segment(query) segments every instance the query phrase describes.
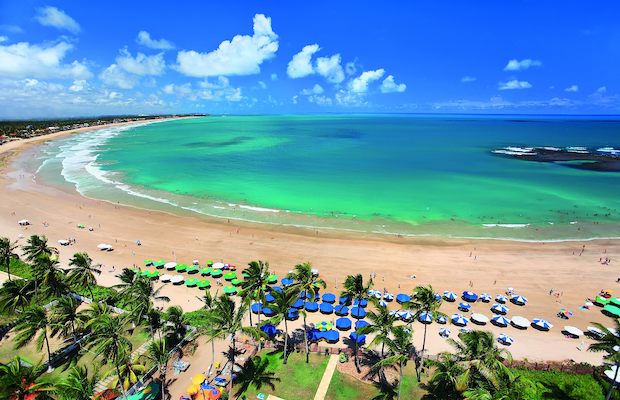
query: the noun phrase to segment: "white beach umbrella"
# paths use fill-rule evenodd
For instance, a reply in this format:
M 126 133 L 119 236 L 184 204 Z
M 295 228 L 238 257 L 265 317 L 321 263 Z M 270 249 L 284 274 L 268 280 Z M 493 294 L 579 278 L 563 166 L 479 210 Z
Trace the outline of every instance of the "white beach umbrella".
M 381 296 L 381 292 L 379 290 L 373 289 L 371 289 L 367 292 L 369 296 L 376 296 L 377 294 Z
M 389 301 L 393 301 L 394 299 L 394 295 L 390 293 L 385 293 L 383 296 L 384 300 Z
M 610 380 L 614 380 L 615 377 L 615 383 L 620 383 L 620 371 L 617 372 L 617 368 L 614 364 L 614 366 L 611 366 L 611 368 L 604 371 L 604 373 Z
M 311 269 L 311 273 L 316 276 L 320 275 L 319 274 L 319 270 L 315 268 L 313 269 Z
M 418 320 L 423 323 L 425 324 L 429 324 L 432 323 L 433 319 L 433 317 L 430 313 L 426 312 L 424 312 L 420 314 Z
M 588 332 L 589 332 L 596 336 L 600 337 L 604 336 L 604 332 L 600 329 L 596 327 L 590 326 L 589 326 L 586 328 Z
M 212 269 L 223 269 L 225 266 L 225 264 L 220 262 L 217 262 L 212 265 Z
M 454 292 L 448 291 L 444 291 L 443 293 L 443 297 L 448 301 L 455 301 L 457 297 L 457 296 Z
M 195 259 L 194 259 L 192 263 L 194 264 L 192 265 L 199 265 L 199 260 Z
M 570 335 L 578 337 L 582 336 L 584 334 L 583 331 L 573 326 L 564 326 L 564 331 L 568 332 Z
M 100 250 L 104 250 L 106 249 L 108 245 L 104 243 L 101 243 L 97 245 L 97 248 Z
M 381 293 L 377 291 L 377 292 L 372 294 L 370 295 L 376 299 L 382 299 L 382 295 Z
M 30 225 L 30 221 L 26 219 L 23 219 L 18 221 L 18 224 L 23 226 L 28 225 Z
M 437 318 L 436 322 L 440 324 L 446 324 L 447 322 L 447 318 L 445 316 L 441 315 Z
M 164 268 L 168 270 L 174 270 L 177 265 L 177 263 L 175 262 L 168 262 L 164 264 Z
M 441 328 L 439 331 L 439 335 L 444 338 L 449 336 L 451 333 L 451 331 L 449 329 L 445 328 Z
M 173 284 L 177 284 L 182 282 L 184 281 L 184 277 L 181 275 L 173 275 L 170 280 Z
M 494 325 L 502 327 L 506 327 L 509 323 L 510 325 L 510 320 L 507 318 L 501 315 L 497 315 L 493 317 L 492 316 L 491 320 Z
M 468 328 L 464 327 L 458 330 L 462 333 L 468 333 L 472 332 L 472 330 Z
M 525 328 L 529 327 L 531 323 L 528 319 L 521 316 L 514 316 L 511 320 L 512 324 L 518 328 Z
M 161 275 L 159 279 L 161 280 L 159 281 L 165 282 L 169 282 L 171 280 L 172 276 L 168 274 L 163 274 L 165 275 Z
M 384 300 L 379 300 L 379 306 L 383 307 L 387 307 L 388 305 L 388 303 Z
M 65 239 L 60 239 L 62 240 L 58 240 L 58 243 L 61 245 L 65 246 L 69 244 L 69 241 Z
M 486 324 L 488 321 L 489 323 L 489 318 L 482 314 L 478 313 L 472 313 L 471 315 L 471 319 L 474 323 L 475 322 L 482 324 Z
M 396 315 L 403 320 L 409 320 L 413 318 L 414 314 L 409 310 L 401 310 L 397 312 Z

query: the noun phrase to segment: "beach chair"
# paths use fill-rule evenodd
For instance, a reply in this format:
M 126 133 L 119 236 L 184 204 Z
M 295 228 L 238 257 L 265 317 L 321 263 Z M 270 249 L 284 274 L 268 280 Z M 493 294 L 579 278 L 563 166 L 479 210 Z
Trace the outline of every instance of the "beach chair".
M 227 385 L 228 379 L 224 377 L 219 376 L 219 377 L 214 378 L 214 384 L 218 386 L 223 387 Z

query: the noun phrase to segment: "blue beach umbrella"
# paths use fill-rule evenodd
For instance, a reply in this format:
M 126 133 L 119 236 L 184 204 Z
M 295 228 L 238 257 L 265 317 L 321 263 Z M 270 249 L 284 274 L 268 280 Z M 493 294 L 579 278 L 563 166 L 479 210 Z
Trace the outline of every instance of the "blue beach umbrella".
M 445 328 L 441 328 L 439 331 L 439 335 L 445 338 L 446 337 L 448 337 L 451 333 L 451 331 L 449 329 Z
M 470 291 L 464 291 L 462 294 L 462 299 L 466 301 L 473 302 L 474 302 L 478 299 L 478 295 L 477 294 Z
M 514 341 L 515 340 L 511 337 L 502 333 L 498 335 L 497 340 L 500 343 L 508 346 L 512 344 Z
M 534 319 L 532 322 L 532 326 L 536 327 L 543 330 L 548 330 L 552 328 L 553 326 L 552 324 L 547 321 L 543 319 Z
M 268 293 L 265 295 L 265 299 L 267 303 L 271 303 L 275 302 L 275 300 L 274 296 L 269 293 Z
M 492 296 L 490 294 L 486 293 L 482 293 L 479 297 L 479 299 L 483 302 L 487 303 L 491 301 L 492 300 Z
M 369 296 L 377 299 L 381 299 L 382 297 L 382 293 L 380 291 L 376 290 L 369 290 L 368 293 Z
M 433 319 L 433 317 L 430 313 L 426 312 L 424 312 L 420 314 L 418 318 L 419 321 L 425 324 L 428 324 L 432 323 Z
M 284 287 L 292 285 L 294 282 L 294 280 L 290 278 L 283 278 L 281 281 L 282 286 L 284 286 Z
M 404 321 L 408 321 L 412 319 L 414 316 L 414 314 L 409 310 L 401 310 L 396 313 L 396 314 L 400 319 Z
M 331 304 L 323 302 L 320 306 L 320 312 L 324 314 L 330 314 L 333 312 L 334 308 Z
M 408 302 L 412 299 L 411 298 L 409 295 L 401 293 L 399 293 L 396 297 L 396 301 L 401 304 L 404 303 Z
M 437 318 L 436 322 L 440 324 L 446 324 L 447 322 L 447 318 L 445 316 L 441 315 Z
M 283 292 L 283 288 L 280 286 L 271 286 L 270 288 L 272 292 Z
M 444 299 L 447 301 L 451 302 L 455 301 L 457 297 L 455 293 L 450 291 L 444 291 L 443 294 Z
M 509 299 L 505 296 L 500 294 L 496 296 L 495 300 L 500 303 L 506 303 L 508 300 Z
M 440 294 L 436 293 L 435 292 L 434 296 L 436 300 L 441 300 L 442 296 Z
M 265 316 L 270 317 L 274 316 L 275 314 L 275 313 L 271 308 L 267 307 L 263 307 L 262 310 L 262 312 Z
M 345 317 L 341 318 L 338 318 L 336 321 L 336 328 L 340 330 L 347 330 L 351 329 L 352 323 L 350 319 L 348 318 L 343 318 Z
M 298 309 L 293 308 L 289 308 L 286 318 L 288 320 L 295 320 L 299 318 L 299 313 Z
M 365 308 L 368 304 L 368 301 L 365 299 L 355 299 L 353 303 L 354 306 Z
M 312 329 L 307 332 L 308 340 L 312 341 L 316 341 L 322 336 L 320 330 L 319 330 L 315 328 L 313 329 Z
M 528 300 L 524 296 L 518 295 L 513 295 L 511 299 L 512 302 L 517 305 L 525 305 L 525 302 L 526 304 Z
M 500 314 L 505 314 L 510 310 L 506 306 L 502 304 L 494 303 L 490 309 L 493 313 Z
M 315 302 L 307 302 L 305 305 L 305 310 L 309 312 L 315 312 L 317 311 L 319 307 L 317 303 Z
M 326 293 L 322 295 L 322 300 L 323 302 L 332 304 L 335 302 L 336 296 L 332 293 Z
M 351 310 L 351 315 L 353 318 L 360 319 L 364 318 L 366 314 L 366 312 L 363 308 L 359 307 L 353 307 Z
M 351 299 L 347 296 L 343 296 L 339 297 L 339 304 L 344 305 L 350 305 L 351 301 Z
M 336 343 L 339 341 L 340 337 L 339 333 L 335 330 L 332 329 L 324 333 L 323 336 L 328 343 Z
M 359 335 L 355 332 L 351 332 L 349 336 L 349 337 L 352 341 L 357 342 L 358 345 L 362 345 L 365 344 L 366 339 L 366 335 L 363 334 Z
M 261 325 L 260 330 L 267 334 L 270 338 L 273 338 L 276 334 L 277 330 L 275 326 L 271 324 L 266 324 L 262 326 Z
M 394 300 L 394 295 L 390 293 L 387 293 L 383 295 L 383 299 L 386 301 L 390 302 Z
M 469 321 L 466 317 L 460 314 L 453 314 L 451 318 L 451 320 L 454 325 L 461 326 L 466 326 Z
M 304 307 L 304 300 L 300 299 L 299 299 L 291 306 L 298 309 L 300 309 Z
M 471 307 L 472 306 L 468 303 L 463 302 L 459 303 L 458 308 L 463 311 L 468 312 Z
M 251 306 L 251 312 L 255 314 L 259 314 L 261 311 L 262 305 L 259 303 L 253 303 Z
M 334 307 L 334 311 L 336 315 L 340 316 L 344 316 L 348 315 L 349 311 L 348 307 L 343 305 L 338 305 Z
M 501 315 L 497 315 L 493 317 L 492 316 L 491 321 L 492 323 L 497 326 L 504 327 L 508 326 L 509 323 L 510 325 L 510 320 L 507 318 Z
M 387 307 L 388 305 L 388 303 L 384 300 L 379 300 L 379 303 L 378 301 L 379 306 L 383 307 Z
M 369 325 L 371 325 L 367 322 L 362 320 L 357 320 L 355 323 L 355 329 L 357 330 Z

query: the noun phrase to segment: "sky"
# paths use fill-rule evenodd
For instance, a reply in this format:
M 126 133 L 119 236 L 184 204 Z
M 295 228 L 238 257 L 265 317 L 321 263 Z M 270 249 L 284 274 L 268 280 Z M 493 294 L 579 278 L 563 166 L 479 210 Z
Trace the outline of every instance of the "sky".
M 364 1 L 262 2 L 250 1 L 202 1 L 150 2 L 134 0 L 77 1 L 0 0 L 0 118 L 36 118 L 124 114 L 185 113 L 239 114 L 282 113 L 413 113 L 620 114 L 620 3 L 614 0 L 545 2 L 535 1 Z

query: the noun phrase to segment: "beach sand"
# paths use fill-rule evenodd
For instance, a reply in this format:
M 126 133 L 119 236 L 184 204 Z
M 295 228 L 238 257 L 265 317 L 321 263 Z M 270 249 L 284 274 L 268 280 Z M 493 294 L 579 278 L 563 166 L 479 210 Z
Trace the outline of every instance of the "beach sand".
M 612 326 L 612 320 L 601 313 L 597 306 L 587 311 L 578 310 L 587 297 L 594 298 L 602 288 L 615 290 L 620 247 L 618 241 L 606 240 L 534 243 L 496 240 L 463 240 L 436 238 L 408 238 L 362 235 L 246 224 L 197 216 L 182 216 L 140 209 L 87 198 L 36 183 L 25 171 L 16 170 L 14 165 L 7 159 L 1 179 L 0 230 L 2 235 L 15 239 L 22 235 L 21 244 L 30 234 L 44 234 L 54 246 L 59 239 L 76 238 L 76 244 L 66 247 L 59 246 L 63 265 L 76 252 L 87 251 L 95 261 L 104 265 L 99 281 L 103 286 L 117 283 L 115 276 L 125 266 L 140 265 L 147 258 L 190 263 L 195 259 L 229 262 L 241 269 L 251 260 L 268 260 L 271 270 L 282 277 L 298 263 L 310 261 L 328 285 L 328 291 L 339 292 L 347 274 L 361 273 L 366 279 L 376 271 L 375 289 L 410 293 L 415 286 L 431 284 L 436 291 L 452 290 L 458 294 L 465 290 L 496 295 L 511 287 L 530 300 L 525 307 L 509 304 L 508 317 L 520 315 L 530 319 L 545 318 L 556 326 L 549 332 L 540 332 L 530 328 L 523 332 L 511 327 L 502 329 L 488 325 L 483 328 L 497 333 L 504 332 L 516 338 L 510 349 L 516 359 L 543 360 L 573 360 L 599 364 L 602 358 L 600 354 L 585 351 L 591 339 L 568 339 L 561 332 L 564 325 L 572 325 L 584 330 L 593 320 Z M 168 305 L 180 305 L 187 311 L 198 309 L 200 290 L 167 284 L 161 292 L 173 299 Z M 428 354 L 435 354 L 448 348 L 444 340 L 436 335 L 441 325 L 433 324 L 428 327 Z M 10 143 L 10 147 L 0 146 L 0 156 L 10 153 L 14 156 L 27 147 L 62 135 L 49 135 L 35 140 Z M 490 304 L 476 303 L 471 310 L 491 317 Z M 562 307 L 575 313 L 569 321 L 561 320 L 555 316 Z M 415 323 L 415 344 L 421 346 L 423 325 Z M 457 312 L 457 303 L 444 303 L 442 311 L 450 315 Z M 110 243 L 115 247 L 113 252 L 97 251 L 98 243 Z M 334 320 L 334 316 L 325 317 L 318 313 L 309 317 L 309 321 Z M 22 228 L 16 222 L 24 217 L 33 224 Z M 611 265 L 600 265 L 600 257 L 611 257 Z M 548 294 L 552 288 L 562 294 L 559 298 Z M 78 229 L 77 224 L 92 226 L 95 230 Z M 459 328 L 449 325 L 454 337 Z M 577 349 L 583 341 L 583 351 Z

